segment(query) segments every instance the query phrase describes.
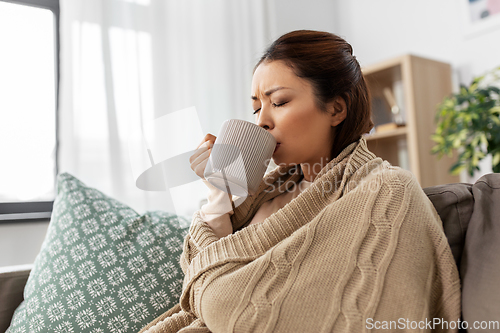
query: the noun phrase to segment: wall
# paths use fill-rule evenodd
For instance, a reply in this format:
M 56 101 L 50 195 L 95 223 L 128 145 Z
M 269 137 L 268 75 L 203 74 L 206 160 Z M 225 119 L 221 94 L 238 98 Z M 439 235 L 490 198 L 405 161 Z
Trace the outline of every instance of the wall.
M 285 33 L 295 30 L 303 29 L 327 31 L 333 33 L 338 29 L 337 20 L 335 16 L 336 6 L 336 1 L 328 0 L 310 0 L 306 1 L 300 0 L 270 0 L 272 5 L 270 8 L 270 15 L 274 16 L 275 27 L 271 27 L 271 36 L 275 39 Z
M 474 76 L 481 75 L 494 68 L 500 66 L 500 47 L 497 42 L 500 38 L 500 23 L 493 28 L 471 34 L 464 19 L 463 4 L 467 1 L 447 0 L 421 0 L 417 1 L 385 0 L 372 1 L 368 0 L 352 0 L 346 1 L 336 0 L 335 19 L 337 23 L 337 33 L 346 39 L 353 47 L 354 53 L 362 66 L 367 66 L 382 60 L 408 53 L 450 63 L 453 69 L 453 80 L 456 91 L 459 83 L 469 84 Z M 491 159 L 485 159 L 481 165 L 481 170 L 472 177 L 462 174 L 461 181 L 474 182 L 483 174 L 492 172 L 491 167 Z
M 22 223 L 10 223 L 0 224 L 0 267 L 27 264 L 33 263 L 39 251 L 46 233 L 49 221 L 38 221 L 40 222 Z
M 500 40 L 500 28 L 487 30 L 473 35 L 469 35 L 462 14 L 462 1 L 452 0 L 422 0 L 418 1 L 382 0 L 377 1 L 361 0 L 340 1 L 336 1 L 335 17 L 338 21 L 338 33 L 350 42 L 358 59 L 362 65 L 368 65 L 379 61 L 406 53 L 410 53 L 450 63 L 454 68 L 456 76 L 456 82 L 470 83 L 472 76 L 483 74 L 484 72 L 500 65 L 500 48 L 497 41 Z

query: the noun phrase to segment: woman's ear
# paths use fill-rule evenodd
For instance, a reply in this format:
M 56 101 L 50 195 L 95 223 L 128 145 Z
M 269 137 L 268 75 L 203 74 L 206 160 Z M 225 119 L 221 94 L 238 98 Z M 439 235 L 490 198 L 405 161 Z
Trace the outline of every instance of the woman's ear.
M 342 97 L 338 96 L 329 104 L 329 108 L 331 112 L 331 126 L 337 126 L 344 121 L 347 115 L 347 108 L 345 100 Z

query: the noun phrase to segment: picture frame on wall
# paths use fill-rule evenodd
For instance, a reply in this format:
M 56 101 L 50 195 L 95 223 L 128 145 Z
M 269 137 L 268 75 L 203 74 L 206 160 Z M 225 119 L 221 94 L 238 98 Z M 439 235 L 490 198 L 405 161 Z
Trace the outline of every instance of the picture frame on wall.
M 467 37 L 473 37 L 492 30 L 500 28 L 500 0 L 461 0 L 463 29 L 464 35 Z

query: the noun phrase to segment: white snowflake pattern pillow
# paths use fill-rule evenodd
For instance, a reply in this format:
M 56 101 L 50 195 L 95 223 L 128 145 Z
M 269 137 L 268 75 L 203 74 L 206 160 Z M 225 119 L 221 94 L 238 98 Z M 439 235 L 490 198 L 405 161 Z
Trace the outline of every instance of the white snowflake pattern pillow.
M 188 230 L 189 222 L 184 217 L 159 211 L 148 212 L 140 217 L 134 210 L 94 189 L 87 187 L 80 181 L 68 173 L 58 175 L 57 184 L 58 190 L 48 231 L 40 252 L 36 259 L 24 291 L 24 300 L 16 310 L 7 333 L 32 332 L 70 333 L 74 332 L 107 333 L 137 332 L 145 325 L 177 303 L 180 295 L 183 275 L 179 263 L 183 240 Z

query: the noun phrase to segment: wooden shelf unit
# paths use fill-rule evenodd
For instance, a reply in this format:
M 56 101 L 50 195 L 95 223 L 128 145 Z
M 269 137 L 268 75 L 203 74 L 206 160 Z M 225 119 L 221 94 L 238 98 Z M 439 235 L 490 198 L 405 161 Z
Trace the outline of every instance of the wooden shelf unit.
M 411 171 L 416 177 L 422 187 L 458 182 L 460 177 L 450 175 L 448 171 L 454 160 L 445 156 L 439 161 L 436 155 L 431 154 L 431 148 L 435 145 L 430 136 L 436 131 L 435 116 L 438 104 L 447 96 L 452 93 L 451 68 L 449 64 L 412 55 L 405 55 L 362 68 L 372 97 L 372 101 L 384 99 L 383 89 L 388 86 L 392 90 L 396 81 L 401 81 L 403 101 L 401 106 L 405 111 L 405 125 L 389 131 L 371 134 L 366 136 L 369 149 L 377 155 L 395 165 L 403 167 Z M 390 115 L 390 108 L 387 103 L 387 111 Z

